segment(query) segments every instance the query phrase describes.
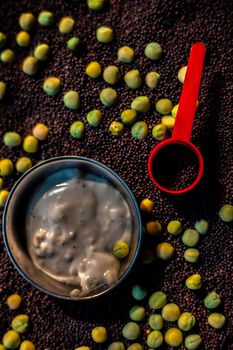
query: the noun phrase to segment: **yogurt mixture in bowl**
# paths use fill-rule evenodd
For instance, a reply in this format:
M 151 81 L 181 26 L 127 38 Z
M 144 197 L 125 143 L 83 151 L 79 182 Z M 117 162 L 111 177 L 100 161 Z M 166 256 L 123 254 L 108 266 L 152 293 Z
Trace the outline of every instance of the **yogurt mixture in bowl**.
M 96 289 L 113 285 L 118 279 L 122 262 L 115 257 L 112 248 L 117 241 L 123 241 L 131 246 L 133 225 L 130 210 L 121 192 L 105 179 L 99 176 L 82 171 L 67 168 L 65 179 L 61 176 L 55 179 L 56 174 L 52 175 L 45 181 L 40 184 L 37 191 L 33 195 L 29 204 L 29 209 L 26 219 L 26 237 L 28 250 L 34 265 L 55 280 L 72 287 L 70 295 L 76 297 L 89 295 Z

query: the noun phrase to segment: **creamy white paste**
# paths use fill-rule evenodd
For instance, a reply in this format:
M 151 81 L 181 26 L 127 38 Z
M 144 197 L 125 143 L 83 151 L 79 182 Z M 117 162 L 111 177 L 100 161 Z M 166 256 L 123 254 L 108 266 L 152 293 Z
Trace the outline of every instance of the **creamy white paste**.
M 87 296 L 96 289 L 105 285 L 109 286 L 115 283 L 118 278 L 120 267 L 120 262 L 112 253 L 113 244 L 118 241 L 126 241 L 130 246 L 132 235 L 132 220 L 129 208 L 122 195 L 111 183 L 97 176 L 86 173 L 81 173 L 70 169 L 69 178 L 63 182 L 58 177 L 56 185 L 54 182 L 55 176 L 51 176 L 48 180 L 41 184 L 32 198 L 27 219 L 27 243 L 29 252 L 34 264 L 52 278 L 60 282 L 71 286 L 71 296 Z

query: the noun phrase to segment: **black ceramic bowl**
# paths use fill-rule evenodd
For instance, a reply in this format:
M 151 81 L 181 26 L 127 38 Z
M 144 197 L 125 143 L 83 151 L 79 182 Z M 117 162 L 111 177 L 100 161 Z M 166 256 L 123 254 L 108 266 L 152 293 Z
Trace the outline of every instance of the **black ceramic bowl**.
M 46 293 L 60 298 L 82 300 L 91 299 L 104 294 L 110 291 L 118 285 L 127 275 L 130 271 L 135 261 L 139 251 L 142 234 L 142 227 L 139 209 L 133 194 L 123 180 L 114 172 L 109 168 L 101 163 L 84 157 L 66 156 L 49 159 L 40 163 L 33 167 L 20 178 L 14 186 L 7 201 L 3 215 L 3 236 L 7 251 L 14 265 L 24 278 L 35 287 Z M 70 296 L 70 292 L 73 288 L 72 287 L 61 283 L 50 277 L 41 270 L 35 266 L 28 252 L 26 241 L 26 216 L 29 200 L 40 184 L 51 175 L 57 174 L 60 180 L 64 169 L 78 169 L 101 177 L 108 181 L 121 193 L 129 208 L 131 213 L 132 225 L 133 229 L 130 253 L 128 257 L 124 259 L 119 275 L 118 279 L 113 285 L 104 287 L 87 296 L 74 298 Z

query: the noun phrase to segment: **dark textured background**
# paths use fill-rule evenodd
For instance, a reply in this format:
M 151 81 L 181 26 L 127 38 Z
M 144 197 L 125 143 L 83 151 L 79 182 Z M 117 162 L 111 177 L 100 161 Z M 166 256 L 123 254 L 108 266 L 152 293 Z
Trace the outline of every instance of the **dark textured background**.
M 34 161 L 60 155 L 83 155 L 103 162 L 117 172 L 131 188 L 138 201 L 148 196 L 154 200 L 155 206 L 152 217 L 158 219 L 165 227 L 169 220 L 176 218 L 181 219 L 185 227 L 192 227 L 197 218 L 206 218 L 210 223 L 209 235 L 200 238 L 201 261 L 196 265 L 189 264 L 182 256 L 185 249 L 180 237 L 171 237 L 165 232 L 160 239 L 170 241 L 176 247 L 176 254 L 173 259 L 165 263 L 156 260 L 153 264 L 144 267 L 138 263 L 129 278 L 111 295 L 90 303 L 69 303 L 60 301 L 40 293 L 24 281 L 10 262 L 1 237 L 0 246 L 0 337 L 6 330 L 15 312 L 10 312 L 5 304 L 6 297 L 13 292 L 18 292 L 23 298 L 22 311 L 31 315 L 32 327 L 29 336 L 36 344 L 38 350 L 71 350 L 81 343 L 91 344 L 94 349 L 106 349 L 107 345 L 95 346 L 90 339 L 90 330 L 95 325 L 102 324 L 108 327 L 110 339 L 122 339 L 121 329 L 128 319 L 128 309 L 134 304 L 130 292 L 133 282 L 143 282 L 151 292 L 160 289 L 167 293 L 169 301 L 178 303 L 182 311 L 192 311 L 197 320 L 196 330 L 203 338 L 202 349 L 210 350 L 233 349 L 232 340 L 233 329 L 232 292 L 232 226 L 222 222 L 218 217 L 218 211 L 223 204 L 230 203 L 232 194 L 232 63 L 231 33 L 232 29 L 232 2 L 227 0 L 184 1 L 160 0 L 111 0 L 109 8 L 99 14 L 89 11 L 84 1 L 36 0 L 19 1 L 9 0 L 0 2 L 0 29 L 9 36 L 9 45 L 17 52 L 17 61 L 11 67 L 0 63 L 0 79 L 7 83 L 9 92 L 7 100 L 0 104 L 0 139 L 5 131 L 14 130 L 26 136 L 37 122 L 43 122 L 51 128 L 48 140 L 42 144 L 38 153 L 33 157 Z M 131 99 L 141 93 L 149 96 L 153 104 L 152 110 L 143 117 L 148 123 L 150 128 L 161 120 L 153 105 L 159 98 L 168 97 L 176 104 L 182 87 L 177 78 L 178 69 L 187 62 L 191 45 L 199 39 L 207 45 L 207 55 L 199 99 L 200 105 L 194 124 L 193 140 L 202 150 L 205 160 L 205 175 L 199 189 L 185 197 L 171 198 L 158 191 L 150 182 L 146 169 L 147 159 L 152 146 L 157 143 L 150 135 L 143 141 L 134 140 L 128 129 L 121 138 L 115 138 L 107 132 L 110 122 L 119 117 L 120 112 L 130 106 Z M 151 90 L 144 85 L 139 91 L 132 91 L 122 83 L 117 86 L 119 101 L 115 108 L 105 109 L 99 102 L 99 92 L 106 84 L 102 80 L 94 81 L 85 76 L 85 66 L 92 60 L 97 60 L 104 66 L 114 63 L 119 65 L 122 75 L 131 68 L 138 68 L 144 77 L 149 70 L 156 69 L 161 75 L 161 81 L 157 90 Z M 76 20 L 74 32 L 70 35 L 61 35 L 55 26 L 49 29 L 36 26 L 30 48 L 20 48 L 15 45 L 15 34 L 19 31 L 18 18 L 21 12 L 30 11 L 37 15 L 42 8 L 54 12 L 57 22 L 61 16 L 70 15 Z M 52 99 L 41 91 L 44 77 L 49 75 L 60 76 L 63 84 L 62 91 L 76 89 L 80 92 L 82 107 L 77 113 L 65 109 L 60 95 Z M 50 44 L 53 58 L 40 69 L 38 76 L 32 78 L 25 75 L 20 67 L 24 57 L 41 41 Z M 203 306 L 202 299 L 205 294 L 214 289 L 222 295 L 222 310 L 227 318 L 226 326 L 220 331 L 210 328 L 207 323 L 208 312 Z M 93 108 L 101 108 L 104 117 L 102 126 L 95 130 L 87 125 L 85 138 L 81 141 L 70 138 L 69 129 L 71 122 L 79 118 L 85 120 L 86 112 Z M 102 24 L 110 25 L 115 31 L 115 41 L 109 45 L 102 45 L 95 40 L 95 29 Z M 158 41 L 164 49 L 164 55 L 162 59 L 154 63 L 143 56 L 144 45 L 151 41 Z M 116 59 L 117 48 L 126 44 L 135 48 L 136 59 L 133 64 L 120 64 Z M 184 287 L 185 278 L 198 271 L 203 277 L 204 285 L 201 292 L 195 293 Z M 76 33 L 86 46 L 83 52 L 76 56 L 66 50 L 66 39 Z M 15 161 L 22 153 L 21 148 L 10 150 L 0 143 L 0 157 L 9 157 Z M 142 324 L 143 334 L 141 341 L 145 344 L 146 320 Z M 16 173 L 7 184 L 10 188 L 17 177 Z M 156 239 L 145 243 L 155 247 Z

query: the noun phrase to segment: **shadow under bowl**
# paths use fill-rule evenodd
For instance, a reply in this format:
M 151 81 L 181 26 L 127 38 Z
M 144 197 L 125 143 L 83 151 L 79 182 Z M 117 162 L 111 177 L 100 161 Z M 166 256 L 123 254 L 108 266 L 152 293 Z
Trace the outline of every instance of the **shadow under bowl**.
M 6 203 L 3 215 L 3 236 L 6 247 L 11 260 L 16 268 L 27 281 L 40 290 L 50 295 L 60 298 L 70 300 L 85 300 L 92 299 L 111 291 L 114 288 L 128 275 L 134 263 L 139 252 L 142 235 L 142 226 L 140 212 L 135 198 L 130 190 L 123 180 L 113 171 L 102 163 L 87 158 L 74 156 L 63 156 L 49 159 L 38 164 L 22 175 L 13 188 Z M 26 232 L 26 220 L 30 199 L 40 185 L 52 175 L 52 178 L 58 179 L 57 183 L 67 180 L 66 170 L 78 170 L 95 175 L 110 183 L 116 190 L 120 192 L 129 208 L 131 216 L 132 228 L 132 236 L 129 255 L 122 261 L 120 270 L 117 281 L 111 286 L 105 285 L 99 289 L 95 289 L 89 296 L 71 297 L 70 292 L 74 287 L 59 282 L 54 279 L 45 273 L 34 264 L 30 256 L 27 245 Z

